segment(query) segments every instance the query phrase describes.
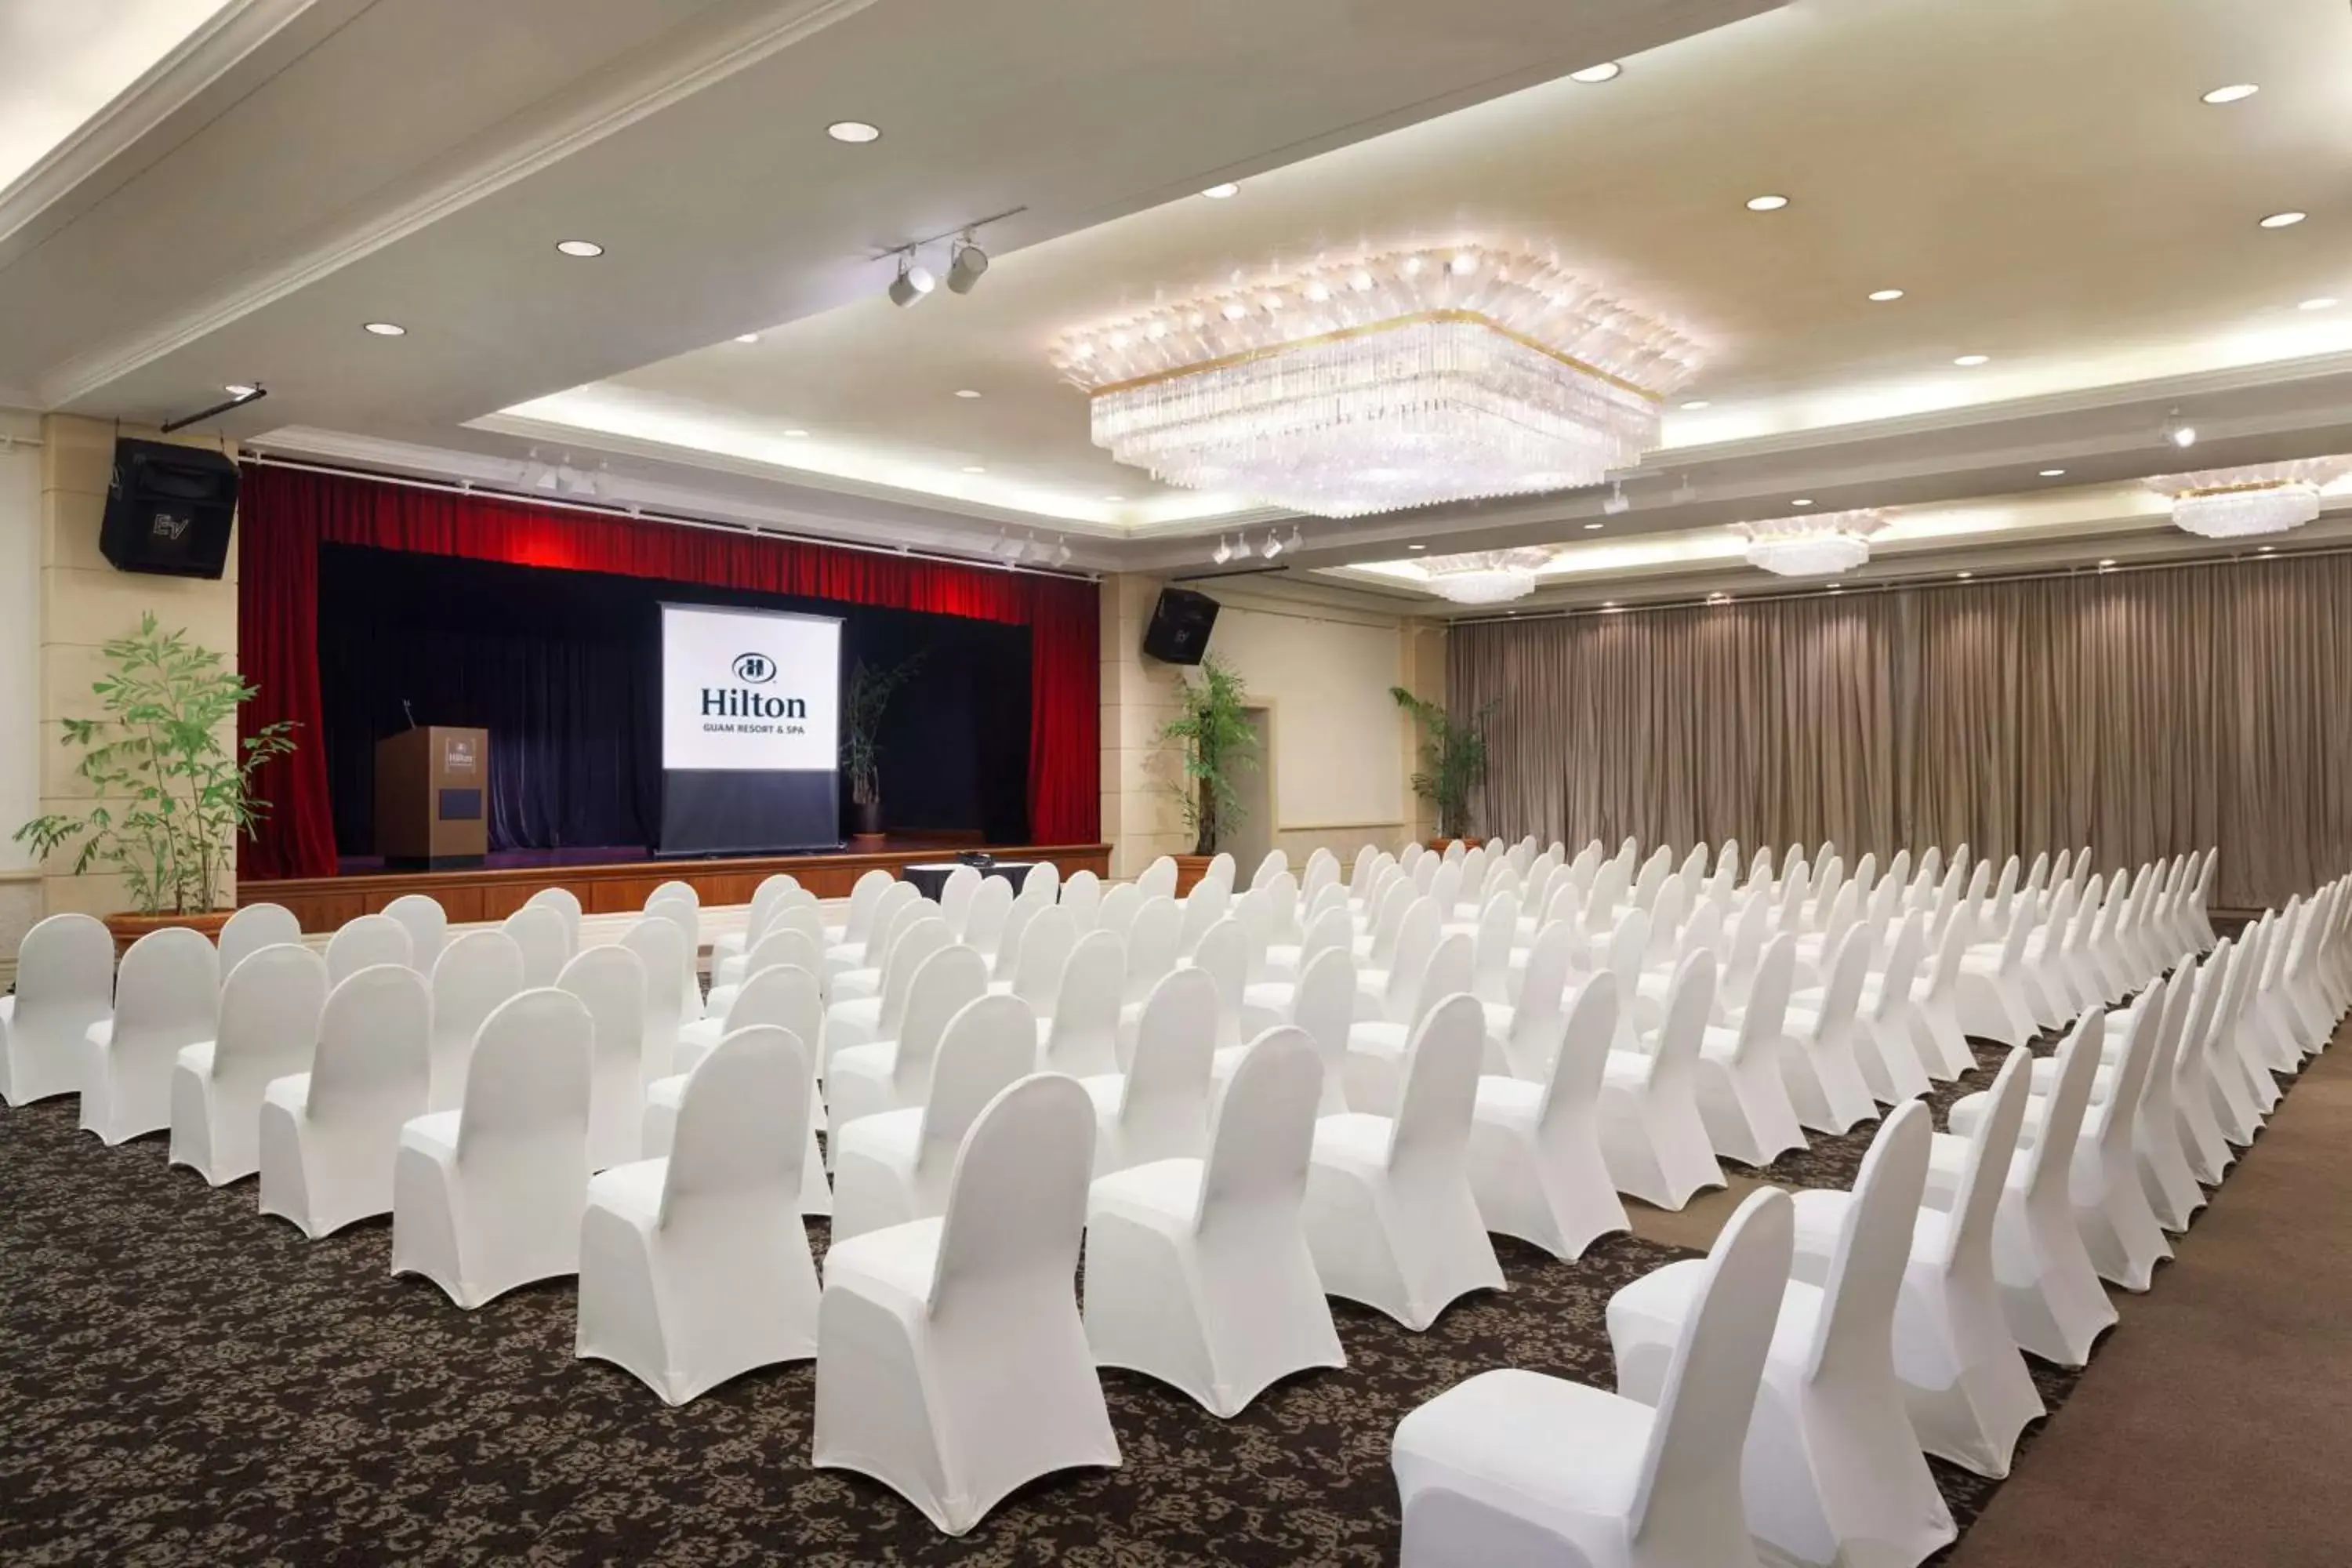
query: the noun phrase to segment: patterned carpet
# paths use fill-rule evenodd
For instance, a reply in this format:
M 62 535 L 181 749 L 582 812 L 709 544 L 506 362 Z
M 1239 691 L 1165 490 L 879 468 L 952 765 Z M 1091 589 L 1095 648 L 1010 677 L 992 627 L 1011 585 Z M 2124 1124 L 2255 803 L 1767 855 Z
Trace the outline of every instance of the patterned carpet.
M 1462 1301 L 1422 1336 L 1368 1310 L 1334 1303 L 1349 1365 L 1285 1383 L 1229 1423 L 1139 1376 L 1105 1375 L 1123 1467 L 1050 1478 L 1015 1496 L 963 1540 L 948 1540 L 878 1483 L 808 1467 L 814 1368 L 806 1363 L 746 1376 L 675 1412 L 616 1368 L 572 1357 L 575 1294 L 570 1280 L 529 1288 L 467 1315 L 423 1280 L 388 1276 L 389 1222 L 373 1222 L 316 1244 L 257 1214 L 252 1181 L 215 1191 L 166 1163 L 161 1136 L 110 1151 L 74 1129 L 69 1098 L 0 1115 L 0 1563 L 141 1564 L 457 1563 L 1128 1564 L 1372 1564 L 1394 1562 L 1399 1531 L 1387 1446 L 1404 1412 L 1476 1371 L 1520 1365 L 1606 1386 L 1613 1379 L 1602 1314 L 1614 1289 L 1684 1252 L 1631 1237 L 1610 1239 L 1572 1265 L 1498 1238 L 1510 1292 Z M 1790 1185 L 1845 1185 L 1872 1128 L 1785 1161 L 1768 1174 Z M 1995 1486 L 1939 1464 L 1937 1474 L 1965 1529 Z M 2078 1377 L 2033 1366 L 2053 1411 Z M 1981 1072 L 1937 1095 L 1942 1103 L 1987 1079 Z

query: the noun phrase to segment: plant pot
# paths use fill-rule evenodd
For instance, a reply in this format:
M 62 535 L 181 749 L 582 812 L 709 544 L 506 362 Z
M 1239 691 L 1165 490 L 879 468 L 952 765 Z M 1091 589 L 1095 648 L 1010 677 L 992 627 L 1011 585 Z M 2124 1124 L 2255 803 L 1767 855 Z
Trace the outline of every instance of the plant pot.
M 885 837 L 883 806 L 879 801 L 859 802 L 853 800 L 850 808 L 852 837 L 855 840 L 877 841 Z
M 1425 841 L 1426 848 L 1442 853 L 1453 841 L 1450 837 L 1440 835 Z M 1487 842 L 1483 837 L 1464 835 L 1462 840 L 1465 849 L 1477 847 Z
M 209 911 L 181 914 L 158 914 L 118 913 L 102 916 L 103 922 L 115 941 L 118 955 L 127 951 L 138 939 L 154 931 L 184 926 L 215 941 L 235 910 L 218 910 Z
M 1172 857 L 1177 867 L 1176 896 L 1181 898 L 1190 892 L 1204 877 L 1214 857 L 1204 855 L 1180 854 Z

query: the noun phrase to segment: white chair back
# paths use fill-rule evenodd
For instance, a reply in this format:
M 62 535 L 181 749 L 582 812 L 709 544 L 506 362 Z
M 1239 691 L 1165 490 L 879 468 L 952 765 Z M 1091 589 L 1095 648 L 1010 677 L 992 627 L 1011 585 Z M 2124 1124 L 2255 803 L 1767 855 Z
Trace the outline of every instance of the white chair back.
M 526 985 L 532 988 L 552 986 L 571 955 L 571 946 L 561 911 L 545 904 L 528 904 L 507 918 L 499 928 L 513 940 L 524 957 Z
M 256 1101 L 270 1079 L 310 1070 L 328 993 L 327 966 L 318 954 L 302 945 L 280 943 L 261 949 L 251 954 L 223 980 L 210 1076 L 217 1081 L 240 1085 Z
M 216 937 L 220 971 L 225 982 L 244 958 L 267 946 L 300 943 L 303 936 L 298 918 L 282 906 L 266 902 L 242 906 L 228 919 Z
M 1320 1115 L 1339 1114 L 1345 1111 L 1344 1072 L 1349 1029 L 1354 1018 L 1357 982 L 1353 956 L 1345 947 L 1323 951 L 1306 963 L 1293 995 L 1290 1022 L 1311 1039 L 1324 1068 Z
M 430 1098 L 434 1110 L 456 1109 L 461 1099 L 473 1041 L 488 1017 L 500 1005 L 525 989 L 523 953 L 511 937 L 499 931 L 475 929 L 447 942 L 431 977 Z M 674 931 L 663 928 L 669 941 L 676 942 Z M 672 1020 L 669 1037 L 675 1038 L 676 1022 Z M 664 949 L 675 962 L 675 948 Z
M 1391 1125 L 1387 1163 L 1391 1172 L 1417 1163 L 1444 1165 L 1461 1161 L 1467 1146 L 1484 1050 L 1484 1013 L 1475 998 L 1463 991 L 1440 997 L 1421 1019 L 1409 1042 L 1402 1089 Z
M 1149 899 L 1138 911 L 1129 929 L 1127 939 L 1127 994 L 1129 1001 L 1142 1001 L 1159 979 L 1175 968 L 1181 913 L 1173 898 L 1157 897 Z
M 1041 1064 L 1044 1069 L 1082 1077 L 1118 1071 L 1118 1027 L 1126 983 L 1126 951 L 1121 938 L 1107 931 L 1096 931 L 1080 937 L 1071 948 L 1055 996 Z
M 534 892 L 526 901 L 525 907 L 547 908 L 557 913 L 563 922 L 567 946 L 567 956 L 577 952 L 583 910 L 580 900 L 568 888 L 551 886 Z
M 1832 1249 L 1807 1361 L 1807 1378 L 1848 1370 L 1862 1376 L 1891 1367 L 1893 1323 L 1927 1178 L 1934 1126 L 1926 1104 L 1910 1100 L 1887 1115 L 1864 1154 Z
M 969 1004 L 989 994 L 986 963 L 971 948 L 951 944 L 928 955 L 915 971 L 906 994 L 903 1015 L 893 1032 L 897 1042 L 892 1062 L 892 1079 L 900 1104 L 919 1104 L 928 1095 L 937 1047 L 951 1018 Z M 1035 1046 L 1033 1033 L 1029 1045 L 1033 1063 Z
M 684 991 L 687 984 L 685 942 L 676 923 L 666 919 L 640 919 L 622 938 L 620 944 L 637 954 L 643 967 L 646 986 L 642 1047 L 648 1080 L 669 1075 L 680 1027 L 687 1017 Z
M 412 955 L 408 932 L 403 923 L 381 913 L 358 916 L 337 930 L 327 944 L 325 962 L 330 984 L 339 983 L 361 969 L 385 963 L 409 964 Z
M 1116 1116 L 1118 1129 L 1118 1149 L 1127 1167 L 1171 1158 L 1199 1158 L 1205 1151 L 1219 1003 L 1214 982 L 1201 969 L 1179 968 L 1163 976 L 1144 1003 L 1137 1026 L 1131 1057 L 1125 1068 Z
M 761 1024 L 729 1032 L 688 1079 L 677 1114 L 656 1223 L 663 1231 L 690 1221 L 707 1205 L 715 1223 L 727 1224 L 741 1214 L 792 1215 L 802 1186 L 814 1079 L 809 1047 L 789 1029 Z
M 1021 1079 L 999 1094 L 972 1122 L 955 1163 L 927 1307 L 934 1320 L 967 1293 L 980 1292 L 1003 1310 L 1025 1300 L 1066 1300 L 1077 1265 L 1089 1190 L 1096 1122 L 1092 1101 L 1076 1080 L 1056 1074 L 1038 1074 Z
M 1146 899 L 1161 897 L 1174 899 L 1178 870 L 1174 858 L 1163 855 L 1154 859 L 1136 879 L 1135 884 Z
M 700 903 L 698 891 L 690 882 L 672 879 L 657 885 L 648 896 L 646 908 L 649 910 L 655 903 L 667 900 L 682 901 L 698 911 Z
M 461 1166 L 477 1160 L 497 1158 L 510 1149 L 543 1152 L 551 1144 L 576 1145 L 579 1178 L 584 1184 L 593 1026 L 586 1006 L 576 996 L 551 988 L 532 988 L 507 999 L 485 1019 L 472 1047 L 459 1112 L 456 1157 Z
M 448 921 L 445 910 L 438 901 L 425 894 L 404 894 L 389 902 L 382 912 L 397 921 L 407 930 L 411 942 L 411 967 L 428 980 L 447 941 Z
M 1020 892 L 1040 898 L 1048 902 L 1056 902 L 1063 880 L 1058 866 L 1050 860 L 1037 862 L 1024 877 Z
M 877 868 L 863 873 L 853 885 L 843 936 L 844 942 L 857 943 L 870 938 L 874 920 L 884 894 L 893 888 L 905 885 L 890 872 Z
M 19 943 L 14 1004 L 0 1048 L 0 1086 L 12 1104 L 75 1089 L 80 1082 L 84 1042 L 89 1027 L 110 1016 L 113 1005 L 115 955 L 114 940 L 102 922 L 84 913 L 62 913 L 35 922 Z
M 935 915 L 927 915 L 911 922 L 900 931 L 881 971 L 876 1038 L 887 1038 L 898 1034 L 917 974 L 931 957 L 955 944 L 946 922 Z M 982 959 L 984 983 L 986 964 Z M 975 950 L 964 949 L 977 958 Z
M 799 965 L 786 964 L 766 968 L 747 981 L 726 1015 L 721 1033 L 731 1034 L 748 1027 L 772 1026 L 782 1027 L 803 1042 L 820 1039 L 823 1028 L 824 1006 L 816 973 Z
M 1012 977 L 1012 994 L 1021 998 L 1035 1013 L 1042 1015 L 1056 1003 L 1063 971 L 1078 938 L 1073 917 L 1055 904 L 1040 910 L 1024 931 L 1019 959 Z
M 964 931 L 966 916 L 971 899 L 982 884 L 983 877 L 980 869 L 969 864 L 958 864 L 949 873 L 943 882 L 937 902 L 938 911 L 960 940 Z
M 1036 1017 L 1019 997 L 1000 994 L 978 997 L 959 1010 L 948 1023 L 936 1051 L 929 1091 L 920 1118 L 917 1160 L 918 1169 L 948 1168 L 978 1116 L 1000 1093 L 1034 1070 Z
M 1096 913 L 1095 929 L 1125 938 L 1146 897 L 1135 883 L 1115 884 L 1104 890 Z
M 582 952 L 562 967 L 555 987 L 581 1000 L 593 1025 L 592 1068 L 598 1080 L 625 1077 L 643 1081 L 646 977 L 644 963 L 636 952 L 621 944 L 608 944 Z
M 1288 860 L 1286 853 L 1278 848 L 1268 850 L 1254 868 L 1249 884 L 1254 889 L 1265 885 L 1276 876 L 1288 871 Z
M 1103 893 L 1100 879 L 1093 870 L 1081 868 L 1063 881 L 1058 899 L 1059 907 L 1070 915 L 1076 929 L 1082 936 L 1095 929 Z
M 321 1012 L 307 1088 L 306 1110 L 312 1119 L 373 1122 L 389 1132 L 382 1152 L 387 1162 L 392 1158 L 399 1123 L 427 1110 L 431 1086 L 432 992 L 427 979 L 406 966 L 380 966 L 359 971 L 329 991 Z
M 1715 1525 L 1668 1506 L 1676 1498 L 1712 1496 L 1721 1489 L 1720 1477 L 1739 1473 L 1742 1451 L 1793 1258 L 1794 1207 L 1787 1193 L 1767 1186 L 1748 1196 L 1718 1237 L 1705 1263 L 1693 1307 L 1681 1324 L 1663 1383 L 1628 1517 L 1639 1560 L 1678 1561 L 1697 1557 L 1676 1549 L 1677 1528 L 1692 1531 L 1696 1549 Z
M 1226 1226 L 1251 1233 L 1268 1224 L 1295 1225 L 1304 1194 L 1325 1069 L 1313 1042 L 1297 1027 L 1278 1026 L 1263 1031 L 1245 1049 L 1213 1110 L 1192 1228 L 1198 1235 Z
M 1620 1005 L 1618 984 L 1612 974 L 1601 973 L 1589 977 L 1567 1008 L 1557 1047 L 1542 1076 L 1544 1089 L 1538 1111 L 1538 1127 L 1550 1125 L 1557 1117 L 1580 1114 L 1590 1119 L 1600 1095 L 1609 1051 L 1616 1034 Z

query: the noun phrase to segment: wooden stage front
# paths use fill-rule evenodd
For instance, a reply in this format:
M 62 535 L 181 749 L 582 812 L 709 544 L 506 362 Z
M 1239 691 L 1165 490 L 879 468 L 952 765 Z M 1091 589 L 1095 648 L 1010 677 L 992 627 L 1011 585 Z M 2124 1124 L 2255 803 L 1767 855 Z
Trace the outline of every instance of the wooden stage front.
M 646 859 L 608 864 L 549 864 L 441 871 L 370 872 L 325 878 L 244 880 L 238 886 L 239 904 L 275 902 L 294 912 L 306 933 L 328 932 L 362 913 L 375 912 L 401 895 L 424 892 L 439 901 L 454 923 L 501 921 L 544 887 L 562 886 L 573 892 L 590 916 L 639 910 L 656 886 L 674 879 L 692 884 L 705 907 L 747 905 L 761 879 L 786 872 L 822 900 L 846 897 L 859 876 L 877 868 L 896 873 L 908 863 L 943 860 L 977 847 L 969 840 L 886 839 L 881 847 L 757 858 Z M 988 852 L 1004 860 L 1051 860 L 1066 877 L 1080 868 L 1108 875 L 1108 844 L 988 847 Z

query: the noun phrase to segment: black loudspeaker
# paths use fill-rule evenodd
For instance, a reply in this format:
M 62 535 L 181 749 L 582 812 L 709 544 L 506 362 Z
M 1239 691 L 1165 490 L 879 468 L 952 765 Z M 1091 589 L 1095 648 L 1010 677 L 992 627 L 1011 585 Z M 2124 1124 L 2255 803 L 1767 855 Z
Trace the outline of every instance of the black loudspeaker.
M 131 572 L 218 579 L 224 573 L 239 484 L 237 465 L 219 451 L 137 439 L 119 439 L 115 447 L 111 477 L 100 534 L 101 553 L 118 569 Z
M 1202 593 L 1171 586 L 1160 592 L 1143 641 L 1142 651 L 1150 657 L 1172 664 L 1199 665 L 1205 653 L 1208 640 L 1220 607 L 1218 602 Z

